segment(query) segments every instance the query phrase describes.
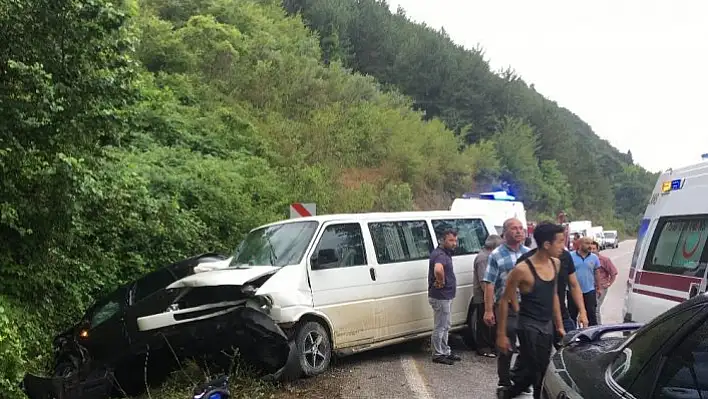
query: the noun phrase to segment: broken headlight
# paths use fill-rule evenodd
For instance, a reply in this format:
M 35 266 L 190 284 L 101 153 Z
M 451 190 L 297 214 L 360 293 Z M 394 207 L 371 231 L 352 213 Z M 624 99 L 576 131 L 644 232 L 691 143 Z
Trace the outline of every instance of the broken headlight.
M 241 292 L 250 298 L 250 300 L 255 302 L 256 306 L 262 310 L 269 311 L 273 304 L 272 298 L 268 295 L 256 295 L 258 288 L 252 285 L 248 284 L 241 287 Z
M 273 298 L 269 295 L 257 295 L 249 299 L 252 305 L 251 306 L 255 305 L 254 307 L 266 312 L 269 312 L 273 305 Z

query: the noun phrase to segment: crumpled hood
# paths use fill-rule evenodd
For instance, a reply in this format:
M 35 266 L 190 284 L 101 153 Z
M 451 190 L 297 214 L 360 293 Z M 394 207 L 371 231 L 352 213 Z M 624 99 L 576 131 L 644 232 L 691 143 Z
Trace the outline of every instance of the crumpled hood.
M 219 261 L 212 261 L 199 264 L 193 268 L 193 273 L 201 273 L 209 271 L 217 270 L 222 269 L 227 269 L 231 263 L 234 257 L 230 257 L 226 259 Z
M 169 285 L 167 289 L 190 287 L 218 286 L 231 285 L 242 285 L 250 281 L 269 274 L 273 274 L 279 270 L 279 267 L 271 266 L 255 266 L 247 268 L 231 268 L 202 272 L 188 276 Z

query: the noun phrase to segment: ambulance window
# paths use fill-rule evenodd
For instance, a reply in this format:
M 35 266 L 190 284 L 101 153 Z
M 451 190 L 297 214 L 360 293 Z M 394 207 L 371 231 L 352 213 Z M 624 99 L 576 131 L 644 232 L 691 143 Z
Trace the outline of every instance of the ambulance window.
M 646 270 L 667 273 L 689 275 L 695 275 L 703 272 L 697 270 L 703 255 L 708 235 L 708 217 L 694 217 L 690 218 L 673 218 L 660 220 L 657 230 L 659 233 L 652 244 L 647 259 Z

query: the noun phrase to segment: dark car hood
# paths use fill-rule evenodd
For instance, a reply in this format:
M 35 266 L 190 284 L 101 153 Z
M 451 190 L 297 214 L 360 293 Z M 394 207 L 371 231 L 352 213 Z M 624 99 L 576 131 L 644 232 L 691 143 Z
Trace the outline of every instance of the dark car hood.
M 571 379 L 567 383 L 575 388 L 582 397 L 601 397 L 605 394 L 612 397 L 605 381 L 605 373 L 615 356 L 617 348 L 626 340 L 621 337 L 608 337 L 592 342 L 583 342 L 564 347 L 555 354 L 552 359 L 554 365 L 557 370 L 565 370 L 567 374 L 564 379 Z

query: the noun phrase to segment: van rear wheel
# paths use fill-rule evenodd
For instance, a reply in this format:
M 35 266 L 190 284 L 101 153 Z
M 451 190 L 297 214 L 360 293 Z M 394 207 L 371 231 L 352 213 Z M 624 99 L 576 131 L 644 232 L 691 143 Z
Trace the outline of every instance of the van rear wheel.
M 473 350 L 477 349 L 476 334 L 476 307 L 472 304 L 470 304 L 468 312 L 467 324 L 461 334 L 463 342 L 468 349 Z
M 315 321 L 306 321 L 298 326 L 295 332 L 291 346 L 294 353 L 290 357 L 288 367 L 287 365 L 286 379 L 295 379 L 301 376 L 310 377 L 321 374 L 329 368 L 332 354 L 332 347 L 328 332 L 321 324 Z

